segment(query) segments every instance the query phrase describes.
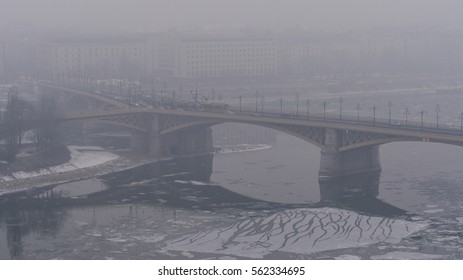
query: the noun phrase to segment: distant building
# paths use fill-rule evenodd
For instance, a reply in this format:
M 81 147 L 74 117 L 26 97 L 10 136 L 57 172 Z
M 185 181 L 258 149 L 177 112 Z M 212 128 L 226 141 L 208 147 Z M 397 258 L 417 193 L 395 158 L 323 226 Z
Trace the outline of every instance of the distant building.
M 5 47 L 4 43 L 0 41 L 0 82 L 5 81 L 6 79 L 5 59 Z
M 258 77 L 273 76 L 277 74 L 277 48 L 276 43 L 273 39 L 267 38 L 260 38 L 209 36 L 186 36 L 179 39 L 176 44 L 175 53 L 175 66 L 174 75 L 176 78 L 197 79 L 211 79 L 241 77 Z
M 136 79 L 146 74 L 148 65 L 147 56 L 147 40 L 143 38 L 131 38 L 129 39 L 109 39 L 72 41 L 55 43 L 50 45 L 48 54 L 52 76 L 56 79 L 63 77 L 99 78 L 103 79 L 110 78 L 129 78 Z

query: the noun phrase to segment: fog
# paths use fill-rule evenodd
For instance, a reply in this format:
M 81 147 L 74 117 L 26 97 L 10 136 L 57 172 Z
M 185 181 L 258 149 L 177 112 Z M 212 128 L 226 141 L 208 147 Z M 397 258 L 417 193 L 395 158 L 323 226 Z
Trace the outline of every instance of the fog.
M 343 30 L 353 28 L 363 28 L 371 26 L 431 26 L 451 28 L 458 28 L 462 22 L 460 12 L 463 8 L 463 2 L 459 0 L 302 0 L 277 1 L 273 0 L 112 0 L 0 0 L 0 31 L 18 27 L 45 30 L 57 30 L 70 29 L 82 31 L 102 30 L 107 31 L 130 31 L 143 32 L 164 30 L 175 27 L 183 29 L 252 28 L 262 29 L 298 27 L 315 30 Z

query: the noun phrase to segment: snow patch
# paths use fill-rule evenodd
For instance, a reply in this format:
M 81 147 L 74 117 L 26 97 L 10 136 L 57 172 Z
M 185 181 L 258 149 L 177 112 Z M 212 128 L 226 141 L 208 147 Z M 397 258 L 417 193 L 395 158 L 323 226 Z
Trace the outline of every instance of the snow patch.
M 265 144 L 239 144 L 241 145 L 225 146 L 220 146 L 216 148 L 216 152 L 221 153 L 232 153 L 250 151 L 255 151 L 269 149 L 273 146 Z
M 433 209 L 423 210 L 423 212 L 430 214 L 432 214 L 439 213 L 444 211 L 444 209 L 440 209 L 441 208 L 437 209 Z
M 71 158 L 68 162 L 61 165 L 45 168 L 34 171 L 27 171 L 29 172 L 21 171 L 15 172 L 8 176 L 0 176 L 0 181 L 10 181 L 16 179 L 22 179 L 57 173 L 65 172 L 83 168 L 86 168 L 102 164 L 119 158 L 119 156 L 113 153 L 106 151 L 102 147 L 84 146 L 68 146 L 70 153 Z
M 183 184 L 190 184 L 198 186 L 206 186 L 211 185 L 210 183 L 197 181 L 188 181 L 178 180 L 173 181 L 176 183 Z
M 423 260 L 436 259 L 440 259 L 444 257 L 440 255 L 427 254 L 414 252 L 394 251 L 395 252 L 391 252 L 381 255 L 371 256 L 371 259 L 380 260 Z

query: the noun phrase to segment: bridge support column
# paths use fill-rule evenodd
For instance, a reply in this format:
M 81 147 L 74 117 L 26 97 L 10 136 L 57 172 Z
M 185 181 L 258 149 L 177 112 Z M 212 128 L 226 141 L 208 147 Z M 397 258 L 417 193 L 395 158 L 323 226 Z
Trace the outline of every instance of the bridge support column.
M 162 151 L 163 155 L 177 155 L 194 154 L 211 153 L 213 152 L 212 129 L 209 127 L 202 128 L 197 128 L 181 131 L 164 136 L 163 135 L 163 140 Z
M 132 151 L 139 153 L 146 153 L 147 151 L 147 138 L 146 134 L 141 131 L 136 130 L 132 130 L 131 132 L 130 147 Z
M 379 155 L 379 147 L 378 145 L 359 148 L 341 152 L 338 150 L 342 142 L 342 132 L 335 129 L 326 129 L 325 140 L 325 146 L 321 152 L 321 158 L 319 174 L 319 180 L 332 179 L 338 177 L 346 176 L 365 173 L 381 171 L 381 167 Z
M 162 156 L 162 142 L 160 130 L 160 126 L 159 117 L 156 115 L 152 115 L 149 123 L 148 134 L 148 152 L 150 156 L 158 157 Z

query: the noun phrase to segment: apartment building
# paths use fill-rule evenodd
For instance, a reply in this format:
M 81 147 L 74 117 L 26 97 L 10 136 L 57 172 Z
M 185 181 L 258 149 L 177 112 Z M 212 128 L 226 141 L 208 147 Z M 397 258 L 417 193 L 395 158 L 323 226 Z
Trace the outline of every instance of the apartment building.
M 224 37 L 211 37 L 191 36 L 178 39 L 175 49 L 175 65 L 174 76 L 178 78 L 197 79 L 225 78 L 236 77 L 258 77 L 273 76 L 277 74 L 277 51 L 276 42 L 269 38 Z
M 87 40 L 71 41 L 55 43 L 49 46 L 49 59 L 51 71 L 54 78 L 59 78 L 63 76 L 75 77 L 108 78 L 135 78 L 140 77 L 147 72 L 147 56 L 148 48 L 147 40 L 143 38 L 117 39 Z
M 5 60 L 5 46 L 3 42 L 1 40 L 0 42 L 0 82 L 4 81 L 6 78 Z

